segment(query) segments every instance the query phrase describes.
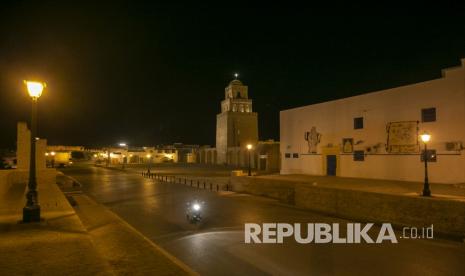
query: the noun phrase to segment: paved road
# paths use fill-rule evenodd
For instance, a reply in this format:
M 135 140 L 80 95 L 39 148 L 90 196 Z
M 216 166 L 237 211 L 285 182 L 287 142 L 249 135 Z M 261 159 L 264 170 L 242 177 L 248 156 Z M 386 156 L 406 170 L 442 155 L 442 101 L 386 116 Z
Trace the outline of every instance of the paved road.
M 293 208 L 265 198 L 231 193 L 218 193 L 195 189 L 179 184 L 158 182 L 146 179 L 136 174 L 94 167 L 75 167 L 64 169 L 64 173 L 73 177 L 82 183 L 84 192 L 116 213 L 145 235 L 203 275 L 353 275 L 465 275 L 465 243 L 437 239 L 431 240 L 399 240 L 399 244 L 297 244 L 288 239 L 284 244 L 244 244 L 244 222 L 262 223 L 267 222 L 305 223 L 318 222 L 330 223 L 337 222 L 345 224 L 347 221 Z M 189 224 L 185 218 L 185 204 L 194 199 L 205 201 L 204 219 L 200 225 Z

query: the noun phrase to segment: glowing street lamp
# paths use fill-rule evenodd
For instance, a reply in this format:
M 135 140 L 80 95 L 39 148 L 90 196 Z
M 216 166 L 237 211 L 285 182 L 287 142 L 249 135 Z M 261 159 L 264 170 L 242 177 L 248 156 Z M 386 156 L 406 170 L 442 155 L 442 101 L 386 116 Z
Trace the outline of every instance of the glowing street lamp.
M 420 137 L 424 144 L 424 155 L 423 155 L 425 166 L 425 172 L 424 185 L 422 195 L 425 196 L 431 196 L 431 192 L 429 186 L 428 173 L 428 169 L 427 165 L 428 161 L 427 144 L 430 140 L 431 139 L 431 135 L 426 132 L 424 132 Z
M 56 153 L 53 151 L 51 152 L 50 153 L 51 157 L 52 156 L 51 162 L 52 168 L 54 168 L 55 158 Z
M 147 173 L 150 174 L 151 160 L 151 155 L 149 154 L 146 155 L 148 167 Z
M 38 202 L 37 182 L 36 177 L 36 153 L 37 119 L 37 105 L 38 99 L 41 95 L 46 85 L 47 84 L 39 82 L 31 81 L 24 81 L 28 92 L 32 100 L 31 125 L 31 140 L 30 153 L 29 172 L 28 191 L 26 195 L 26 205 L 23 209 L 23 222 L 27 223 L 30 222 L 40 222 L 40 206 Z
M 251 176 L 251 155 L 252 145 L 250 144 L 247 145 L 248 155 L 248 176 Z

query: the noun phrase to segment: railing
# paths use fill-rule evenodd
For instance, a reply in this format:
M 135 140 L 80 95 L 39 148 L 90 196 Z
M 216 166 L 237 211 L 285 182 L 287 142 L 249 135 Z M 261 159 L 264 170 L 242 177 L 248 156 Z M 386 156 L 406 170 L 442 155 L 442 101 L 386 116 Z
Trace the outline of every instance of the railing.
M 168 183 L 179 184 L 187 186 L 198 189 L 202 189 L 207 190 L 219 192 L 220 191 L 232 191 L 230 183 L 223 184 L 225 183 L 218 183 L 214 184 L 211 180 L 207 179 L 199 178 L 194 179 L 186 177 L 178 177 L 174 175 L 165 175 L 153 173 L 143 172 L 142 171 L 141 175 L 146 178 L 156 180 L 160 182 Z

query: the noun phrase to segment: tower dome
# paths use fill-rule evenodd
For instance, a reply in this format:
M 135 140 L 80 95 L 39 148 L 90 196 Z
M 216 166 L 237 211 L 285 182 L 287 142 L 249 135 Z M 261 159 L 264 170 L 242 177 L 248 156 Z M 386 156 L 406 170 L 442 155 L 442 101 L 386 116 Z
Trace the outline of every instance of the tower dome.
M 240 80 L 236 79 L 232 80 L 229 84 L 230 85 L 243 85 L 243 84 Z

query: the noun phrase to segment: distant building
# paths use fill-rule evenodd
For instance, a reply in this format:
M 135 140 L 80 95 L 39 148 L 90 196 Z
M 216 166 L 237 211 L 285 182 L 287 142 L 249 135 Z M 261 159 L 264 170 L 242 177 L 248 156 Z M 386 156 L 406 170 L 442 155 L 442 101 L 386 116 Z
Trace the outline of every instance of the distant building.
M 228 156 L 228 148 L 235 147 L 244 147 L 248 144 L 256 145 L 258 140 L 258 124 L 257 113 L 252 111 L 252 101 L 248 96 L 248 87 L 243 85 L 241 81 L 236 79 L 230 82 L 228 86 L 225 89 L 225 98 L 221 103 L 221 113 L 217 115 L 216 140 L 216 163 L 221 164 L 226 163 L 230 163 L 230 156 Z
M 424 166 L 421 160 L 424 143 L 418 137 L 425 131 L 431 134 L 431 140 L 428 144 L 429 180 L 438 183 L 465 183 L 465 156 L 464 152 L 465 130 L 465 58 L 461 66 L 444 70 L 442 78 L 362 95 L 281 111 L 280 116 L 280 130 L 282 161 L 281 174 L 335 175 L 339 176 L 414 181 L 424 181 Z
M 279 171 L 279 142 L 271 141 L 258 141 L 258 114 L 252 110 L 252 99 L 249 98 L 248 91 L 248 87 L 239 80 L 235 79 L 229 83 L 225 90 L 225 98 L 221 103 L 221 112 L 217 116 L 216 139 L 216 147 L 214 148 L 207 146 L 200 147 L 198 151 L 197 162 L 202 163 L 209 164 L 228 165 L 238 167 L 247 167 L 249 164 L 249 153 L 247 149 L 247 145 L 251 144 L 252 148 L 250 152 L 250 164 L 252 168 L 269 172 L 274 171 Z

